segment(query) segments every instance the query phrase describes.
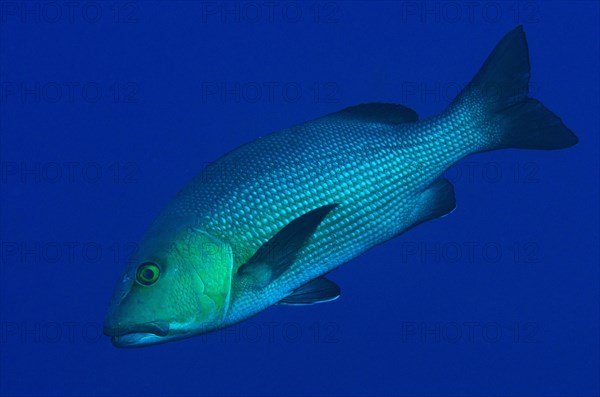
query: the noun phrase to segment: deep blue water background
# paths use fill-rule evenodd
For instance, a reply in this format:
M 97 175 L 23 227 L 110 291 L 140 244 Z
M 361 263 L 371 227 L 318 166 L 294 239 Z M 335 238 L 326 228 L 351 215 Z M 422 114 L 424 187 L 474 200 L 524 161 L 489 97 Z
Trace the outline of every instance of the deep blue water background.
M 2 1 L 0 10 L 1 144 L 1 252 L 0 395 L 479 395 L 562 396 L 599 394 L 599 252 L 598 247 L 599 7 L 597 2 L 356 2 L 159 2 L 103 2 L 55 3 Z M 110 295 L 132 248 L 159 210 L 203 166 L 234 147 L 262 135 L 354 104 L 376 101 L 402 103 L 426 118 L 442 110 L 476 71 L 501 37 L 518 24 L 524 24 L 532 58 L 531 94 L 553 109 L 580 138 L 578 146 L 557 152 L 507 150 L 470 156 L 447 173 L 456 185 L 458 208 L 452 215 L 421 226 L 371 251 L 330 275 L 342 287 L 342 298 L 332 303 L 308 307 L 273 307 L 237 327 L 210 335 L 144 349 L 117 350 L 99 332 Z

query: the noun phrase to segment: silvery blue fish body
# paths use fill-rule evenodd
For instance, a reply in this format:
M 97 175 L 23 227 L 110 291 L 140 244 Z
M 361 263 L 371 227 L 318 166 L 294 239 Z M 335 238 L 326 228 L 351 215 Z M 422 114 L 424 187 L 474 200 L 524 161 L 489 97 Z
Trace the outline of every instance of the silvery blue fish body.
M 529 62 L 526 40 L 522 28 L 518 27 L 502 39 L 473 80 L 443 113 L 435 117 L 419 121 L 415 112 L 400 105 L 373 103 L 354 106 L 318 119 L 271 134 L 237 148 L 207 167 L 177 194 L 162 212 L 147 232 L 116 290 L 106 319 L 105 330 L 117 347 L 141 346 L 179 339 L 221 328 L 243 320 L 275 304 L 302 305 L 332 300 L 340 296 L 340 289 L 324 275 L 374 246 L 392 238 L 423 222 L 446 215 L 456 207 L 452 184 L 439 176 L 456 161 L 472 153 L 503 148 L 558 149 L 574 145 L 578 140 L 559 118 L 537 101 L 527 97 Z

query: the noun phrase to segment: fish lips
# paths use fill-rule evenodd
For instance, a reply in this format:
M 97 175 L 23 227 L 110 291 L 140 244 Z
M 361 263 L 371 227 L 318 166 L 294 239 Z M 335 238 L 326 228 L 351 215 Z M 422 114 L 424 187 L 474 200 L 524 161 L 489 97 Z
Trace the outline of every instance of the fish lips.
M 156 343 L 169 334 L 170 326 L 167 321 L 146 322 L 148 323 L 117 326 L 113 326 L 105 325 L 103 331 L 104 335 L 111 337 L 111 342 L 118 347 L 132 347 Z

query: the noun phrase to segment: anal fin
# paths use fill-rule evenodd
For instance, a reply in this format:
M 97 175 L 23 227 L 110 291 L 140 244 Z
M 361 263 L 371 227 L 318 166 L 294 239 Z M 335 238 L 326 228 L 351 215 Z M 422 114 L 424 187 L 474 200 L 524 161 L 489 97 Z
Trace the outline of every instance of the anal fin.
M 456 203 L 454 187 L 447 179 L 441 178 L 432 183 L 421 195 L 413 212 L 413 216 L 414 222 L 412 226 L 413 227 L 423 223 L 446 215 L 452 212 L 456 207 Z
M 278 304 L 291 305 L 309 305 L 317 303 L 321 303 L 331 301 L 337 299 L 340 295 L 341 291 L 338 285 L 324 277 L 320 277 L 311 281 L 308 283 L 296 289 L 292 294 L 281 300 Z

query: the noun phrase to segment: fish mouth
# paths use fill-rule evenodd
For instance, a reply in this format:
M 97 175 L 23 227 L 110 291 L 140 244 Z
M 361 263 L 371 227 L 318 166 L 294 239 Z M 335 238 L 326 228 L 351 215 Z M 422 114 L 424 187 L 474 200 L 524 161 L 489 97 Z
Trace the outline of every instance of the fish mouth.
M 168 322 L 164 321 L 158 321 L 139 324 L 113 327 L 109 326 L 105 326 L 103 332 L 106 335 L 111 337 L 112 344 L 117 347 L 139 347 L 159 343 L 165 340 L 169 334 L 170 326 Z

